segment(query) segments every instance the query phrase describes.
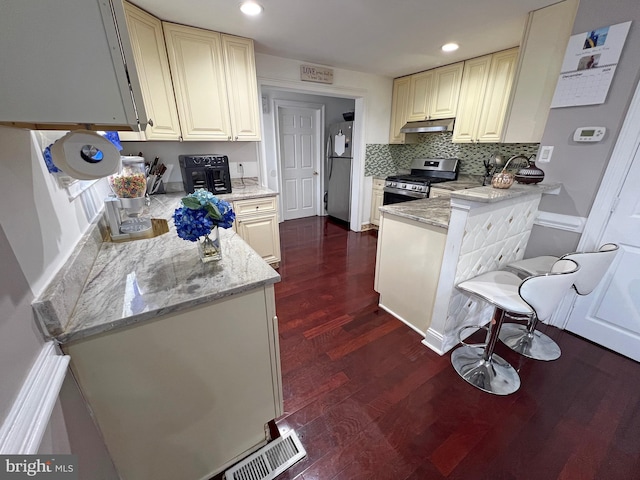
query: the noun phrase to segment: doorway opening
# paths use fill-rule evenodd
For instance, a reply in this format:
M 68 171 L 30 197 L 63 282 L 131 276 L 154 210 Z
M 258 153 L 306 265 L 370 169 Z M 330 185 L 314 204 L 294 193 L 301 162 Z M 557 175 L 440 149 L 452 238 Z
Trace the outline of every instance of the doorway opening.
M 268 187 L 281 193 L 278 198 L 281 220 L 286 220 L 326 214 L 325 194 L 328 185 L 327 150 L 327 138 L 330 126 L 344 121 L 344 114 L 356 111 L 356 97 L 340 97 L 294 91 L 284 88 L 262 85 L 261 89 L 263 112 L 263 164 L 265 168 L 263 172 Z M 356 216 L 352 216 L 351 229 L 358 223 Z

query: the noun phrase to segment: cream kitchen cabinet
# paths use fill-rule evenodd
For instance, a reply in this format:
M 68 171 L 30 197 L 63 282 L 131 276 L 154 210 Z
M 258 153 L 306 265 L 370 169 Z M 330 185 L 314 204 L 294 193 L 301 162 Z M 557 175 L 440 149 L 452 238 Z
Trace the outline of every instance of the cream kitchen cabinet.
M 542 138 L 552 99 L 560 72 L 567 43 L 570 37 L 579 0 L 566 0 L 530 13 L 521 46 L 521 51 L 509 110 L 507 114 L 502 143 L 539 143 Z
M 516 48 L 465 61 L 458 110 L 452 139 L 453 143 L 496 143 L 501 141 L 503 128 L 515 72 L 519 49 Z
M 54 130 L 90 129 L 95 130 L 133 130 L 146 125 L 147 119 L 121 0 L 44 2 L 36 0 L 2 2 L 0 20 L 0 124 L 24 128 Z
M 122 132 L 119 137 L 123 140 L 177 140 L 181 139 L 181 133 L 176 103 L 162 28 L 162 21 L 131 4 L 124 2 L 127 26 L 131 40 L 135 63 L 139 75 L 144 103 L 150 121 L 144 132 Z
M 383 205 L 383 200 L 385 180 L 383 179 L 374 178 L 373 181 L 372 195 L 371 208 L 370 219 L 370 223 L 374 225 L 379 226 L 380 222 L 380 214 L 379 207 Z
M 224 59 L 226 84 L 228 95 L 232 136 L 234 141 L 261 141 L 261 134 L 256 67 L 253 42 L 251 39 L 222 34 L 221 36 Z
M 259 118 L 253 40 L 231 36 L 192 27 L 163 22 L 163 27 L 172 79 L 182 131 L 182 139 L 187 140 L 253 141 L 259 141 L 261 137 Z
M 236 214 L 235 228 L 238 234 L 268 263 L 277 266 L 281 260 L 279 228 L 276 197 L 265 197 L 254 199 L 233 201 L 233 208 Z
M 167 309 L 170 313 L 123 328 L 119 328 L 64 345 L 63 350 L 72 357 L 71 368 L 102 432 L 107 446 L 122 478 L 144 480 L 197 479 L 212 477 L 269 441 L 267 423 L 282 414 L 282 389 L 274 285 L 265 285 L 184 310 Z
M 420 121 L 428 119 L 439 119 L 455 117 L 457 108 L 464 64 L 462 62 L 446 66 L 411 75 L 410 80 L 409 103 L 407 121 Z
M 410 82 L 411 78 L 407 76 L 394 79 L 393 85 L 392 102 L 391 125 L 389 140 L 389 143 L 394 144 L 404 144 L 407 136 L 399 131 L 406 122 L 409 97 Z

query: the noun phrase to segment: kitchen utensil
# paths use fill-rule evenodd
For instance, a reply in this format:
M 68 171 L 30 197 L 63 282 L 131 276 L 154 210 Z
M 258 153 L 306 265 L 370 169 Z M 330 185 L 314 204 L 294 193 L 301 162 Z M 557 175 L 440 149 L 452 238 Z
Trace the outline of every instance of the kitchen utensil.
M 545 174 L 543 170 L 536 166 L 535 161 L 536 154 L 534 154 L 529 157 L 528 162 L 528 166 L 520 169 L 515 176 L 515 180 L 519 183 L 524 184 L 536 184 L 540 182 L 544 179 Z

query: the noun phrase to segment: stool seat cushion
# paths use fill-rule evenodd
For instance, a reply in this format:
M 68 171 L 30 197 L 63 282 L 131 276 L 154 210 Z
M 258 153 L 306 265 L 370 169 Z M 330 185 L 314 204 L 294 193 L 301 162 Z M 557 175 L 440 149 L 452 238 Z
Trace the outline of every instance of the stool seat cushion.
M 519 290 L 522 280 L 516 275 L 510 272 L 497 270 L 485 273 L 463 282 L 457 285 L 457 288 L 480 297 L 499 308 L 514 313 L 526 315 L 530 315 L 535 314 L 533 310 L 522 298 L 519 294 Z
M 553 265 L 558 259 L 558 257 L 552 256 L 539 256 L 514 262 L 509 264 L 509 268 L 514 268 L 523 272 L 529 275 L 536 275 L 550 272 Z

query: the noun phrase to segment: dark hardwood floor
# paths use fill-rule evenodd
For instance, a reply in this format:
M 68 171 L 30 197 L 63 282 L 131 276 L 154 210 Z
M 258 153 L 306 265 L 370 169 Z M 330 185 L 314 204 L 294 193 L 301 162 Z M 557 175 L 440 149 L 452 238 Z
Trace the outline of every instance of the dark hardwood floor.
M 499 344 L 496 351 L 518 369 L 523 384 L 517 393 L 503 398 L 483 393 L 461 380 L 450 365 L 450 353 L 440 357 L 420 343 L 422 337 L 377 306 L 378 296 L 373 290 L 376 240 L 376 232 L 355 233 L 330 220 L 317 217 L 284 222 L 280 227 L 282 247 L 281 282 L 276 285 L 276 301 L 279 320 L 285 413 L 276 423 L 281 433 L 294 428 L 307 451 L 307 457 L 277 478 L 281 479 L 316 480 L 537 479 L 640 479 L 640 365 L 616 354 L 556 328 L 541 326 L 562 347 L 562 357 L 555 362 L 528 361 Z

